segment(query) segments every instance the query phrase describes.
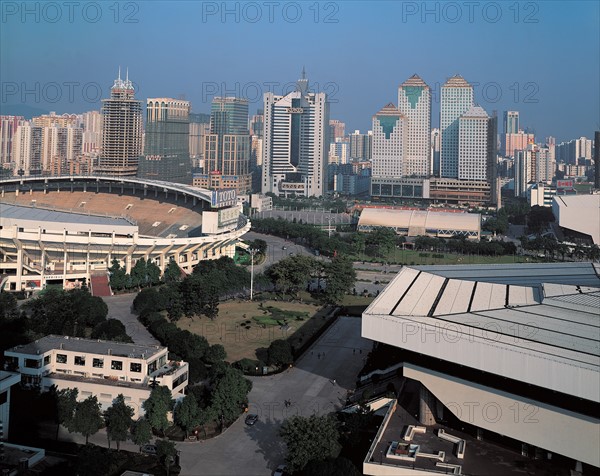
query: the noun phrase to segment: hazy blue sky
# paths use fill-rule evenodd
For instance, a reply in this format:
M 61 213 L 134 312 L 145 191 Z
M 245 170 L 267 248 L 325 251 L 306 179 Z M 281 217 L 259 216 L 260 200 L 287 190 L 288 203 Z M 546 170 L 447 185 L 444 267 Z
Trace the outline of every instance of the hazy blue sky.
M 488 111 L 519 110 L 522 126 L 534 129 L 539 139 L 552 134 L 560 141 L 587 135 L 600 127 L 600 9 L 598 1 L 474 2 L 257 2 L 81 2 L 71 8 L 69 2 L 30 2 L 26 13 L 22 2 L 3 2 L 0 34 L 2 106 L 23 104 L 59 112 L 80 112 L 99 108 L 99 98 L 107 97 L 118 66 L 129 67 L 130 77 L 138 87 L 136 98 L 184 96 L 192 102 L 193 112 L 208 112 L 212 95 L 248 95 L 252 112 L 261 106 L 262 93 L 270 88 L 279 94 L 286 83 L 296 81 L 304 65 L 312 85 L 332 95 L 331 117 L 346 121 L 347 130 L 370 128 L 372 115 L 389 102 L 397 103 L 397 86 L 416 72 L 434 89 L 433 126 L 439 125 L 439 87 L 448 77 L 458 73 L 474 84 L 476 101 Z M 223 6 L 232 11 L 223 17 Z

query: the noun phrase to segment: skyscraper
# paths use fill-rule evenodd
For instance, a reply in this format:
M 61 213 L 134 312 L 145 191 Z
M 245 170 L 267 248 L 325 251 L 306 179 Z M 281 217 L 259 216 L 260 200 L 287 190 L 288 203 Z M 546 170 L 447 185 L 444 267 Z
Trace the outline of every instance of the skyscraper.
M 19 125 L 24 122 L 24 116 L 14 116 L 2 115 L 0 118 L 0 167 L 7 169 L 13 168 L 13 138 Z
M 102 116 L 100 111 L 89 111 L 82 115 L 83 136 L 82 143 L 82 149 L 83 153 L 99 153 L 102 142 Z
M 140 158 L 137 176 L 144 178 L 189 184 L 192 184 L 191 167 L 189 152 L 189 122 L 190 102 L 169 98 L 147 98 L 146 126 L 144 144 L 144 153 Z
M 441 89 L 441 98 L 440 121 L 441 143 L 440 159 L 441 165 L 441 177 L 450 178 L 458 178 L 459 156 L 459 117 L 471 108 L 474 104 L 473 87 L 463 78 L 459 75 L 455 75 L 444 84 Z
M 414 74 L 398 88 L 398 109 L 406 118 L 407 127 L 403 176 L 409 176 L 428 177 L 431 173 L 430 157 L 431 123 L 431 99 L 430 88 L 419 76 Z
M 235 188 L 238 194 L 245 194 L 251 191 L 250 157 L 250 138 L 248 126 L 248 100 L 234 97 L 214 97 L 211 108 L 210 133 L 205 136 L 204 163 L 203 174 L 194 174 L 194 184 L 205 188 L 216 189 Z
M 404 163 L 404 155 L 407 131 L 406 118 L 394 104 L 390 103 L 373 116 L 372 129 L 373 133 L 372 156 L 372 196 L 394 196 L 393 186 L 395 181 L 403 177 Z M 396 184 L 399 193 L 400 186 Z
M 308 81 L 303 70 L 302 77 L 297 82 L 296 90 L 284 96 L 276 95 L 270 92 L 264 94 L 264 130 L 262 184 L 262 193 L 270 192 L 283 196 L 290 194 L 306 196 L 323 196 L 326 191 L 326 170 L 329 147 L 329 106 L 326 93 L 313 93 L 308 91 Z
M 370 161 L 372 154 L 372 132 L 370 131 L 366 134 L 361 134 L 359 130 L 355 130 L 355 132 L 349 135 L 349 150 L 350 160 Z
M 125 176 L 135 176 L 137 172 L 139 159 L 142 151 L 142 134 L 143 130 L 142 107 L 142 102 L 134 98 L 134 87 L 127 74 L 125 80 L 121 79 L 119 68 L 119 74 L 111 89 L 111 95 L 109 99 L 102 99 L 102 114 L 102 149 L 95 172 L 102 175 Z
M 330 143 L 336 142 L 336 139 L 343 139 L 345 136 L 345 123 L 339 120 L 335 119 L 331 119 L 329 122 L 329 128 L 330 134 L 329 139 Z
M 489 145 L 488 141 L 489 123 L 490 118 L 486 112 L 480 106 L 474 106 L 459 117 L 459 150 L 458 179 L 463 180 L 489 180 Z
M 519 111 L 504 111 L 504 134 L 515 134 L 519 132 Z
M 34 126 L 28 121 L 24 121 L 18 126 L 13 138 L 13 153 L 14 175 L 26 176 L 35 175 L 40 175 L 42 172 L 42 137 L 43 127 Z

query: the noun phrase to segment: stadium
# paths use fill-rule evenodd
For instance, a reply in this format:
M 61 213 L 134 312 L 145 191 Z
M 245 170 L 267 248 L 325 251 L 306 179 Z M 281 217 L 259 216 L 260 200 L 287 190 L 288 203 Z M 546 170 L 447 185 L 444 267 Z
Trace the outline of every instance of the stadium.
M 0 181 L 0 289 L 16 291 L 41 289 L 50 284 L 71 288 L 87 284 L 97 296 L 109 294 L 107 272 L 114 258 L 129 272 L 138 260 L 142 258 L 157 264 L 162 272 L 172 258 L 187 273 L 200 261 L 234 255 L 236 245 L 250 228 L 250 223 L 237 206 L 237 198 L 234 190 L 211 191 L 173 183 L 138 179 L 93 176 L 77 177 L 68 176 L 13 178 Z

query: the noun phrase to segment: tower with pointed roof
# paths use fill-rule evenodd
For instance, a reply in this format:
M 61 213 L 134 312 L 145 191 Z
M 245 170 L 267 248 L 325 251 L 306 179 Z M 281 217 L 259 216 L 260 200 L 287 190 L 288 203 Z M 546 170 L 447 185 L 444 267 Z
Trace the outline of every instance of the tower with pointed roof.
M 474 104 L 474 100 L 473 87 L 463 78 L 459 75 L 455 75 L 449 79 L 441 88 L 440 124 L 441 140 L 440 162 L 441 170 L 441 176 L 445 178 L 459 178 L 459 120 L 460 116 L 469 110 Z
M 373 116 L 372 127 L 372 154 L 371 158 L 372 168 L 372 195 L 377 196 L 382 195 L 393 196 L 393 181 L 403 176 L 407 127 L 406 126 L 406 118 L 393 103 L 389 103 Z
M 432 169 L 430 148 L 431 128 L 431 95 L 429 86 L 417 75 L 415 74 L 398 87 L 398 109 L 406 118 L 406 134 L 405 155 L 403 163 L 403 176 L 411 177 L 430 177 Z
M 263 193 L 273 193 L 283 197 L 291 195 L 320 197 L 326 193 L 326 170 L 329 147 L 329 106 L 325 92 L 310 92 L 304 67 L 295 90 L 283 96 L 267 92 L 264 96 L 264 126 L 262 180 L 261 189 Z
M 135 100 L 135 90 L 133 84 L 129 79 L 127 68 L 125 81 L 121 77 L 121 70 L 119 66 L 118 76 L 111 88 L 110 98 L 102 100 L 102 147 L 95 173 L 102 175 L 123 176 L 135 176 L 137 172 L 139 159 L 142 149 L 143 120 L 142 115 L 142 101 Z

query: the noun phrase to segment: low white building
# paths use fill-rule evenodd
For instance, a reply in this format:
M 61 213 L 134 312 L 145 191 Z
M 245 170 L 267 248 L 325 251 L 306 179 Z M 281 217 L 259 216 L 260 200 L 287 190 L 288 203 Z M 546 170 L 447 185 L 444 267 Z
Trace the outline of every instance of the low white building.
M 188 383 L 189 366 L 185 361 L 168 361 L 168 348 L 155 345 L 144 345 L 61 336 L 50 335 L 31 343 L 14 347 L 5 351 L 6 368 L 21 373 L 21 382 L 27 385 L 38 386 L 44 391 L 48 391 L 53 384 L 59 389 L 75 388 L 79 390 L 78 399 L 83 400 L 92 395 L 96 395 L 104 410 L 112 405 L 114 399 L 120 394 L 124 395 L 126 403 L 134 409 L 136 418 L 143 413 L 142 404 L 148 398 L 154 384 L 166 386 L 171 390 L 174 399 L 182 398 Z

